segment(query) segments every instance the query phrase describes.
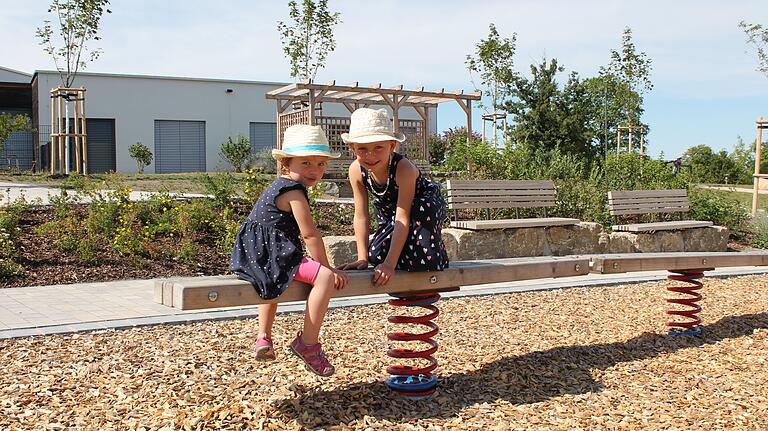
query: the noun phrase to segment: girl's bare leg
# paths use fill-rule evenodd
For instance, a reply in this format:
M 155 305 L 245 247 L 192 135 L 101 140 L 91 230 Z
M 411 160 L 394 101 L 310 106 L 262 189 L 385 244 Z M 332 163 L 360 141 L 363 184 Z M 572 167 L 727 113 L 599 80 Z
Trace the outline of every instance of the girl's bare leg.
M 267 338 L 271 340 L 272 336 L 272 329 L 275 318 L 276 313 L 278 304 L 260 304 L 259 307 L 259 332 L 256 338 Z
M 330 298 L 334 288 L 334 279 L 333 274 L 327 267 L 321 267 L 307 300 L 303 332 L 301 337 L 304 344 L 311 345 L 318 342 L 320 329 L 327 311 Z

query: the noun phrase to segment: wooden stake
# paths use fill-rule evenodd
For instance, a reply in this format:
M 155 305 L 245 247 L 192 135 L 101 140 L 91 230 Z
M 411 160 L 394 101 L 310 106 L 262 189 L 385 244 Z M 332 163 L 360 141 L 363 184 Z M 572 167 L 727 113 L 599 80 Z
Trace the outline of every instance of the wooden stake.
M 757 211 L 759 190 L 760 171 L 762 144 L 762 128 L 766 125 L 766 121 L 761 117 L 756 120 L 757 128 L 757 134 L 755 164 L 753 180 L 752 216 L 755 216 Z

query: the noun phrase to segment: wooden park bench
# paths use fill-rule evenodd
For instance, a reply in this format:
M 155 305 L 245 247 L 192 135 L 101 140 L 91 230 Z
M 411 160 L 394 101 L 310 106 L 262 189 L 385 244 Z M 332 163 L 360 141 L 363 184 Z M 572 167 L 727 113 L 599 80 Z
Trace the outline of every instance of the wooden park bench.
M 674 189 L 671 190 L 608 191 L 608 199 L 609 211 L 616 224 L 612 227 L 613 231 L 638 232 L 665 230 L 677 230 L 713 226 L 712 221 L 704 221 L 684 220 L 684 215 L 690 208 L 686 189 Z M 667 214 L 669 213 L 679 213 L 681 220 L 625 224 L 617 224 L 622 217 L 635 217 L 648 214 Z
M 451 223 L 452 227 L 475 230 L 573 225 L 578 224 L 580 220 L 571 218 L 547 217 L 547 208 L 556 205 L 556 194 L 554 183 L 549 180 L 447 180 L 448 210 L 454 210 L 454 219 Z M 521 208 L 542 208 L 545 216 L 541 218 L 522 218 L 490 220 L 490 209 L 515 208 L 516 212 Z M 486 220 L 458 220 L 458 212 L 462 209 L 486 209 Z

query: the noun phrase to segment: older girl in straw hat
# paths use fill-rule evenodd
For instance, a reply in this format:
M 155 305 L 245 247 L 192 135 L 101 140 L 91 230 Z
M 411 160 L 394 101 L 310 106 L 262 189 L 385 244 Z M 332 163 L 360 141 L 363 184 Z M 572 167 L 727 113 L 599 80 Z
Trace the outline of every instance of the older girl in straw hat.
M 394 131 L 386 110 L 362 108 L 352 113 L 349 133 L 342 134 L 342 139 L 349 144 L 356 157 L 349 169 L 349 177 L 353 191 L 355 208 L 354 227 L 357 244 L 358 261 L 340 266 L 341 269 L 365 269 L 370 262 L 374 267 L 374 282 L 380 286 L 386 285 L 394 275 L 396 269 L 411 271 L 443 270 L 448 267 L 448 259 L 441 235 L 442 226 L 445 216 L 444 200 L 437 185 L 424 177 L 411 161 L 395 152 L 396 145 L 405 140 L 405 135 Z M 373 206 L 375 210 L 378 226 L 369 243 L 369 218 L 368 203 L 369 197 L 373 197 Z
M 327 139 L 320 126 L 296 125 L 285 130 L 283 148 L 273 150 L 272 155 L 281 165 L 281 175 L 261 194 L 249 216 L 240 227 L 231 259 L 230 269 L 241 279 L 251 282 L 260 296 L 265 299 L 276 298 L 285 291 L 294 279 L 312 285 L 307 301 L 303 330 L 299 332 L 289 348 L 306 363 L 311 371 L 321 376 L 329 376 L 335 372 L 318 342 L 320 329 L 327 310 L 333 288 L 342 289 L 348 284 L 348 276 L 343 272 L 330 267 L 322 238 L 312 219 L 306 188 L 317 184 L 323 176 L 328 160 L 340 156 L 331 152 Z M 259 332 L 256 343 L 256 357 L 262 361 L 276 358 L 271 335 L 278 304 L 262 304 L 259 309 Z M 306 244 L 310 257 L 305 256 L 302 239 Z

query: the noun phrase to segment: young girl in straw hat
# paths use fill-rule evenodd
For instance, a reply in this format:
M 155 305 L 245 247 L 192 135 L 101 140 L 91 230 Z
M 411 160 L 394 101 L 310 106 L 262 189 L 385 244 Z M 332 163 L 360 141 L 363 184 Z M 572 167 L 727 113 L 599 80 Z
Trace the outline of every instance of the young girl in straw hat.
M 442 226 L 445 216 L 445 204 L 438 185 L 423 177 L 416 166 L 403 156 L 395 152 L 396 145 L 405 140 L 405 135 L 394 131 L 386 110 L 380 109 L 361 108 L 352 113 L 349 133 L 342 134 L 342 139 L 349 144 L 357 159 L 349 167 L 349 177 L 353 192 L 355 208 L 354 228 L 357 245 L 358 261 L 339 266 L 340 269 L 366 269 L 369 263 L 374 266 L 374 280 L 377 286 L 386 285 L 394 275 L 396 269 L 411 271 L 443 270 L 448 267 L 448 259 L 441 235 Z M 369 243 L 369 217 L 368 198 L 372 197 L 378 226 Z
M 327 139 L 320 126 L 294 125 L 285 130 L 283 148 L 272 150 L 272 155 L 280 164 L 281 174 L 260 196 L 247 219 L 243 222 L 238 233 L 229 268 L 241 279 L 251 282 L 260 296 L 265 299 L 276 298 L 285 291 L 294 279 L 312 285 L 307 301 L 303 328 L 290 345 L 291 351 L 304 360 L 310 370 L 321 376 L 329 376 L 336 370 L 329 362 L 318 341 L 320 329 L 327 310 L 333 288 L 342 289 L 348 284 L 348 276 L 342 271 L 330 267 L 322 238 L 313 222 L 306 188 L 317 184 L 323 176 L 328 160 L 340 156 L 331 152 Z M 264 304 L 259 306 L 259 332 L 255 347 L 257 360 L 273 360 L 275 356 L 272 340 L 272 329 L 278 304 Z M 301 239 L 306 243 L 310 257 L 305 256 Z

